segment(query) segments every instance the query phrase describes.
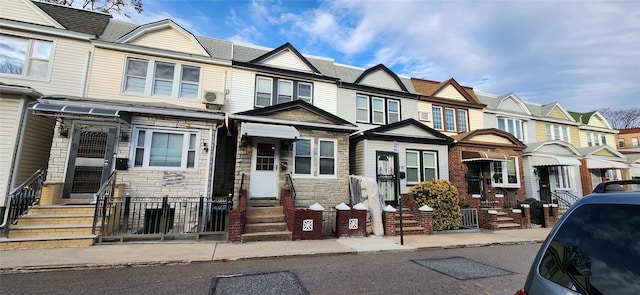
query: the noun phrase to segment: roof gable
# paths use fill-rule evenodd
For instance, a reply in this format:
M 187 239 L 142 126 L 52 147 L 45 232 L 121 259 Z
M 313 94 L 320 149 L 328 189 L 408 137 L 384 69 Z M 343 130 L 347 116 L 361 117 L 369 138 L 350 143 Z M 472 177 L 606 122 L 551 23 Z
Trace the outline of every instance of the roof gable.
M 461 86 L 453 77 L 443 82 L 437 82 L 415 78 L 411 78 L 412 83 L 417 92 L 421 95 L 423 100 L 428 100 L 441 102 L 445 100 L 456 103 L 464 103 L 464 104 L 481 108 L 485 107 L 487 105 L 482 104 L 471 87 L 467 87 Z
M 250 62 L 252 63 L 271 67 L 282 68 L 311 73 L 315 73 L 320 74 L 320 71 L 307 59 L 289 43 L 285 43 L 285 44 L 254 59 Z
M 608 145 L 604 144 L 606 145 L 601 145 L 589 147 L 587 147 L 579 149 L 585 157 L 591 157 L 595 156 L 604 157 L 617 158 L 626 160 L 626 157 L 622 154 L 613 148 Z
M 508 111 L 512 112 L 516 112 L 523 113 L 528 115 L 532 115 L 531 111 L 530 111 L 523 100 L 519 98 L 516 94 L 510 92 L 510 94 L 503 96 L 497 106 L 496 109 Z
M 571 121 L 576 121 L 558 102 L 551 104 L 542 106 L 543 112 L 542 116 L 558 119 L 566 120 Z
M 469 132 L 463 133 L 453 136 L 457 143 L 467 145 L 474 144 L 490 146 L 494 146 L 507 147 L 515 149 L 523 150 L 527 147 L 511 134 L 507 132 L 494 128 L 489 128 L 487 129 L 479 129 Z
M 366 70 L 358 77 L 354 83 L 356 84 L 379 88 L 384 88 L 396 91 L 405 92 L 409 92 L 398 76 L 387 67 L 382 64 L 379 64 Z
M 388 140 L 419 143 L 446 144 L 450 144 L 453 143 L 453 139 L 446 135 L 423 124 L 412 118 L 378 127 L 361 132 L 351 138 L 355 140 L 367 139 Z
M 563 141 L 557 140 L 553 140 L 549 141 L 541 142 L 534 144 L 530 145 L 525 149 L 524 153 L 530 153 L 549 154 L 563 156 L 582 156 L 579 150 L 569 143 Z
M 3 0 L 1 5 L 0 14 L 0 18 L 4 18 L 24 22 L 25 22 L 63 29 L 65 28 L 41 9 L 34 3 L 28 0 Z
M 199 55 L 206 56 L 210 56 L 206 49 L 200 43 L 195 36 L 171 20 L 168 19 L 139 26 L 135 29 L 118 39 L 115 43 L 124 43 L 147 47 Z
M 597 111 L 585 113 L 569 112 L 570 114 L 576 121 L 590 126 L 603 128 L 612 129 L 612 128 L 608 121 L 601 113 Z
M 340 125 L 345 126 L 355 127 L 357 126 L 339 117 L 321 109 L 302 100 L 294 100 L 294 101 L 251 110 L 243 112 L 237 113 L 237 115 L 251 116 L 268 117 L 287 120 L 290 121 L 306 122 L 324 124 Z

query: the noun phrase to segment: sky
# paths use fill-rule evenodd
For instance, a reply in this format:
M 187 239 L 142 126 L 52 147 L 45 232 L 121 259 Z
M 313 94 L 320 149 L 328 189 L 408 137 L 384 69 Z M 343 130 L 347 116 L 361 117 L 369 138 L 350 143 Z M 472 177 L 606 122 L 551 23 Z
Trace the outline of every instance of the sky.
M 137 23 L 145 23 L 170 18 L 194 34 L 272 48 L 289 42 L 303 54 L 332 58 L 336 63 L 366 68 L 382 63 L 399 75 L 437 81 L 453 78 L 462 85 L 473 87 L 475 91 L 498 95 L 513 93 L 526 101 L 543 104 L 557 102 L 570 111 L 585 112 L 606 108 L 617 110 L 640 106 L 640 0 L 603 1 L 583 0 L 578 1 L 552 0 L 525 1 L 519 0 L 452 0 L 448 1 L 382 0 L 371 1 L 357 0 L 237 0 L 142 0 L 144 11 L 140 14 L 130 13 L 131 18 L 116 17 Z

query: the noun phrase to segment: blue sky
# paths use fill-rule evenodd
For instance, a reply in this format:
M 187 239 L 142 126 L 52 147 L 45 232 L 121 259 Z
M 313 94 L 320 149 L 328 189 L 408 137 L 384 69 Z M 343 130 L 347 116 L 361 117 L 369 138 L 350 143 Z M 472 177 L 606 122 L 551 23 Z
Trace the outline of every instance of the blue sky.
M 585 112 L 606 107 L 617 109 L 640 106 L 640 2 L 636 0 L 609 1 L 493 0 L 412 1 L 408 0 L 367 1 L 345 0 L 312 1 L 258 0 L 253 1 L 183 0 L 143 0 L 143 14 L 131 13 L 131 22 L 143 23 L 170 18 L 195 34 L 273 48 L 289 42 L 302 53 L 332 58 L 338 63 L 367 68 L 381 62 L 400 75 L 440 81 L 453 77 L 460 83 L 482 92 L 500 95 L 513 92 L 525 100 L 544 104 L 557 101 L 570 111 Z

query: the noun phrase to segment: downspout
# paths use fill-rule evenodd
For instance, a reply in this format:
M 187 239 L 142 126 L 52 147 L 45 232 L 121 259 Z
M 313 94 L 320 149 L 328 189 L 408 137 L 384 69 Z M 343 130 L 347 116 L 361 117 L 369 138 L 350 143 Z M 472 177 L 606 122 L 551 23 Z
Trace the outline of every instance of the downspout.
M 86 62 L 85 71 L 83 79 L 81 92 L 80 95 L 82 97 L 86 97 L 87 86 L 89 73 L 89 69 L 91 62 L 92 56 L 92 52 L 88 50 Z
M 206 188 L 205 196 L 208 198 L 213 196 L 214 190 L 214 184 L 215 172 L 214 172 L 217 153 L 217 137 L 218 131 L 222 126 L 217 124 L 216 127 L 210 126 L 209 129 L 210 130 L 209 135 L 209 143 L 213 143 L 210 147 L 208 154 L 208 158 L 207 162 L 210 164 L 209 169 L 207 169 L 207 176 L 208 184 Z

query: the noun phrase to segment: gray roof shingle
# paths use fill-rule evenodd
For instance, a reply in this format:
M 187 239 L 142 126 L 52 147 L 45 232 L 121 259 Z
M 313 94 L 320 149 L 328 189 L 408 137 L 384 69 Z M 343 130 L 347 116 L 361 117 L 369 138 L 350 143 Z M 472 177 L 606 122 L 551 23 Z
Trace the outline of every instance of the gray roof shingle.
M 34 4 L 63 26 L 68 30 L 97 36 L 101 35 L 103 31 L 111 19 L 111 15 L 92 11 L 73 8 L 65 6 L 33 1 Z

